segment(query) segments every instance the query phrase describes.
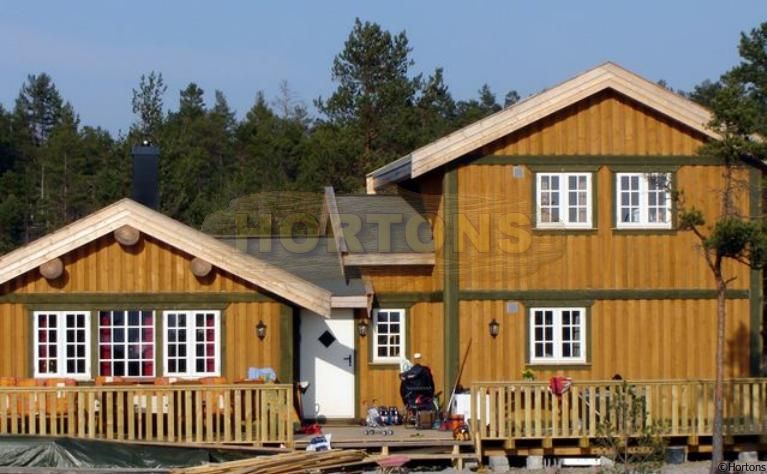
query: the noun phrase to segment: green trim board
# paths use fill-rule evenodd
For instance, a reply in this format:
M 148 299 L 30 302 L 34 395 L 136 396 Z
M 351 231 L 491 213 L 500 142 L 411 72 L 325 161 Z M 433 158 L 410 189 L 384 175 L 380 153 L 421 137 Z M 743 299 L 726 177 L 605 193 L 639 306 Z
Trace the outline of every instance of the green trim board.
M 541 165 L 546 166 L 616 166 L 620 165 L 639 166 L 716 166 L 725 164 L 722 159 L 710 156 L 694 155 L 488 155 L 470 159 L 469 162 L 474 165 L 526 165 L 530 167 Z
M 265 302 L 278 301 L 270 297 L 259 293 L 213 293 L 197 292 L 195 293 L 13 293 L 0 296 L 0 303 L 45 304 L 92 304 L 103 305 L 115 304 L 124 306 L 125 304 L 154 305 L 172 304 L 175 308 L 180 304 L 208 305 L 219 304 L 225 304 L 237 302 Z
M 443 292 L 444 332 L 443 336 L 444 346 L 443 394 L 449 394 L 458 374 L 460 337 L 459 304 L 459 267 L 457 249 L 458 232 L 457 220 L 459 205 L 457 169 L 452 165 L 446 171 L 443 178 L 444 200 L 444 220 L 443 269 L 444 277 Z
M 749 338 L 750 354 L 750 376 L 761 376 L 763 368 L 761 363 L 763 350 L 762 337 L 762 322 L 764 318 L 763 295 L 763 277 L 762 270 L 752 268 L 750 272 L 750 334 Z M 760 219 L 762 212 L 761 206 L 762 192 L 762 175 L 759 170 L 752 168 L 749 171 L 749 211 L 751 219 Z
M 293 383 L 293 357 L 293 308 L 285 304 L 280 304 L 280 360 L 279 379 L 281 383 Z
M 432 292 L 405 292 L 385 293 L 375 294 L 374 306 L 380 307 L 398 305 L 401 307 L 409 307 L 420 302 L 439 302 L 443 301 L 443 291 L 434 291 Z
M 532 300 L 540 302 L 556 302 L 602 300 L 679 299 L 716 299 L 716 290 L 712 289 L 608 289 L 574 290 L 560 289 L 562 290 L 460 290 L 459 295 L 460 300 L 519 300 L 523 301 Z M 729 289 L 727 293 L 727 299 L 749 299 L 751 291 L 746 289 Z

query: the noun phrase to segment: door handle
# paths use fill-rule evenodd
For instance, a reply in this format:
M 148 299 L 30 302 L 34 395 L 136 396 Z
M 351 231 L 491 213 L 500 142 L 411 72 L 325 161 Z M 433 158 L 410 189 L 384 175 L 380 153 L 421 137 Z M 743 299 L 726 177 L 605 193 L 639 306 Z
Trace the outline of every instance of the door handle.
M 347 355 L 349 356 L 343 358 L 343 360 L 349 361 L 348 362 L 348 366 L 351 367 L 352 367 L 352 354 Z

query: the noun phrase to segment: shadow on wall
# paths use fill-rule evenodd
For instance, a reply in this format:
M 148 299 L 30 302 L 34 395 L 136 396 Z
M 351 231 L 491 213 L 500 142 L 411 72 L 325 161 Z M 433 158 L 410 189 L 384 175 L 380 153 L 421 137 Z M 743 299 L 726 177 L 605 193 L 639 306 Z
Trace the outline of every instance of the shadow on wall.
M 729 374 L 725 371 L 725 377 L 750 377 L 749 351 L 750 345 L 750 333 L 745 325 L 741 321 L 738 325 L 732 336 L 726 341 L 725 352 L 725 361 L 724 359 L 725 368 L 729 367 L 731 371 Z M 712 347 L 710 352 L 713 356 L 716 347 Z

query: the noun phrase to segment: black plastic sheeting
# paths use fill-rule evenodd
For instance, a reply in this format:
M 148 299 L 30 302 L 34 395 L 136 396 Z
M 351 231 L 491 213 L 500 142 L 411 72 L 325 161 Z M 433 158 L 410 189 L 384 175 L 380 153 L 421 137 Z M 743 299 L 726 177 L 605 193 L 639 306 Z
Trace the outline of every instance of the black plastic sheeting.
M 118 468 L 141 469 L 158 469 L 195 466 L 208 462 L 221 462 L 251 457 L 255 454 L 211 449 L 185 448 L 166 446 L 127 444 L 83 439 L 24 436 L 0 436 L 0 466 L 7 467 L 79 468 Z

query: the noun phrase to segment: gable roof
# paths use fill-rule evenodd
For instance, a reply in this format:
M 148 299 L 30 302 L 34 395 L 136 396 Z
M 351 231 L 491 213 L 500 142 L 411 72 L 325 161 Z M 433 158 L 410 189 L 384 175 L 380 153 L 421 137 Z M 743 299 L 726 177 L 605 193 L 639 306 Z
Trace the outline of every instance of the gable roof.
M 228 244 L 127 198 L 119 201 L 16 250 L 0 257 L 0 285 L 29 271 L 52 259 L 59 257 L 85 244 L 127 225 L 182 251 L 205 260 L 213 265 L 263 289 L 305 308 L 326 316 L 330 316 L 333 298 L 331 292 L 284 270 L 240 251 Z
M 367 175 L 367 189 L 370 194 L 383 185 L 417 177 L 446 164 L 460 157 L 586 98 L 607 89 L 612 89 L 711 138 L 720 137 L 707 126 L 713 116 L 707 109 L 693 102 L 611 62 L 607 62 L 551 88 L 529 97 L 509 107 L 458 130 L 372 172 Z
M 337 196 L 332 187 L 326 187 L 325 192 L 325 199 L 321 221 L 326 222 L 320 226 L 321 232 L 332 231 L 336 248 L 343 267 L 371 266 L 434 265 L 435 261 L 433 236 L 428 221 L 407 199 L 399 195 L 357 195 Z

